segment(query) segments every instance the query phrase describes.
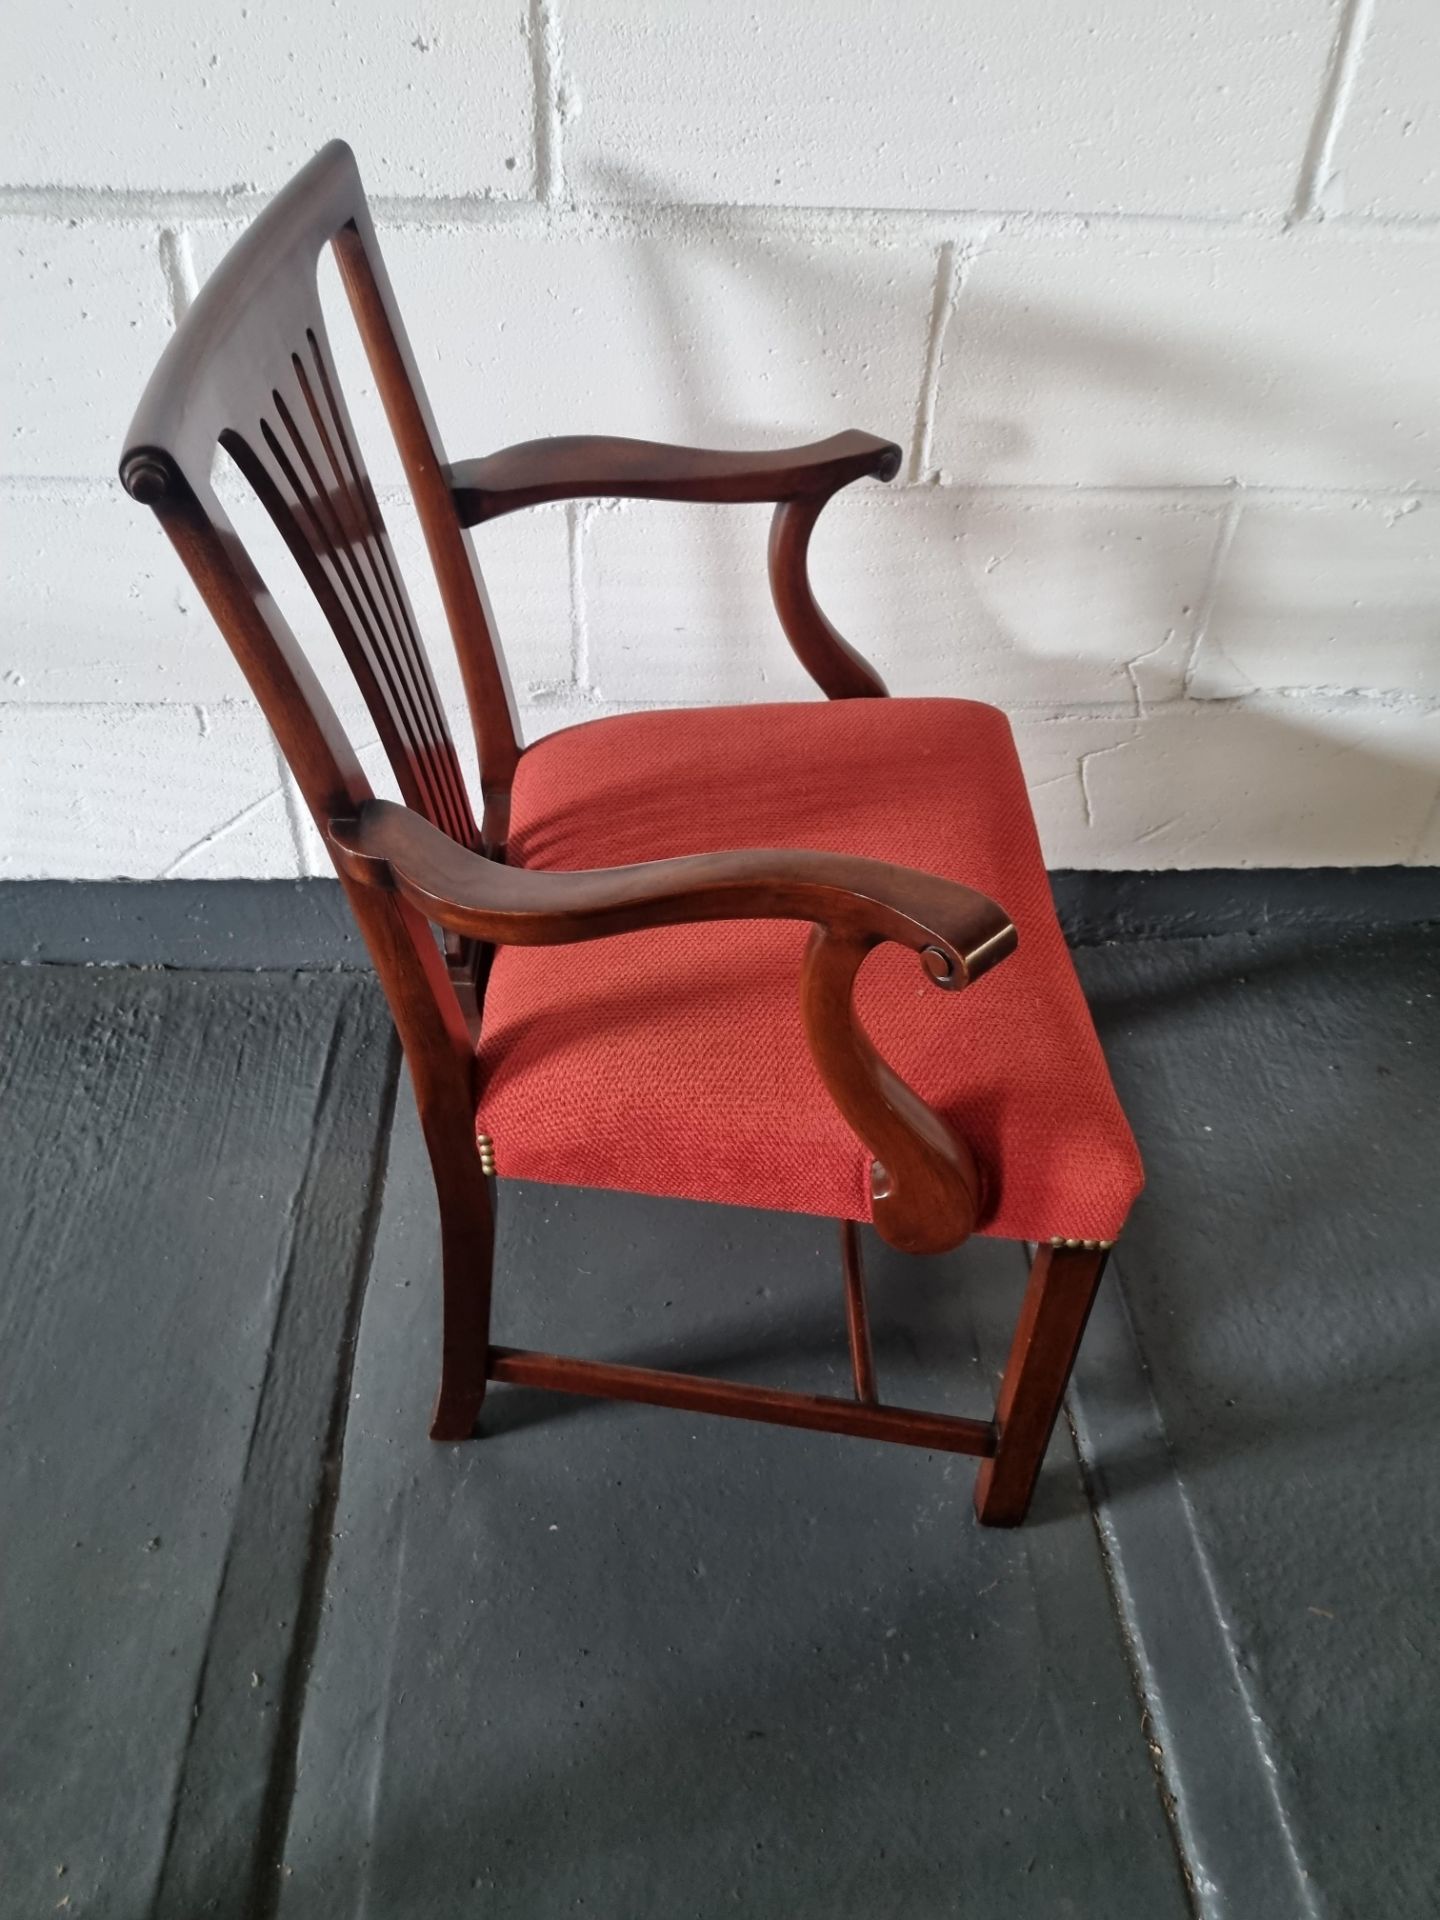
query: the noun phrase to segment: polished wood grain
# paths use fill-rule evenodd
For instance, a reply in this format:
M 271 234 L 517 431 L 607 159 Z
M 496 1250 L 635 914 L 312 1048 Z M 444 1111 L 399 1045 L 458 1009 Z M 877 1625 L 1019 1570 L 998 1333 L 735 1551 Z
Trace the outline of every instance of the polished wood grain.
M 218 448 L 231 454 L 296 556 L 372 714 L 401 791 L 423 816 L 467 845 L 501 841 L 519 747 L 482 583 L 443 477 L 444 456 L 384 272 L 353 154 L 337 141 L 317 155 L 243 235 L 193 303 L 155 370 L 132 423 L 120 467 L 126 490 L 153 510 L 232 647 L 317 823 L 358 811 L 373 795 L 360 763 L 308 659 L 224 511 L 212 481 Z M 439 1436 L 472 1430 L 484 1392 L 492 1232 L 492 1201 L 475 1152 L 474 983 L 480 960 L 456 942 L 446 964 L 423 918 L 403 899 L 346 882 L 347 894 L 392 1008 L 414 1085 L 441 1208 L 444 1302 L 442 1382 L 432 1430 Z M 437 568 L 476 727 L 485 815 L 477 834 L 444 719 L 340 395 L 318 295 L 318 260 L 326 244 L 334 247 Z
M 845 1288 L 847 1331 L 850 1346 L 855 1397 L 866 1405 L 878 1404 L 878 1393 L 871 1340 L 858 1226 L 853 1221 L 845 1220 L 840 1223 L 842 1266 Z
M 443 448 L 389 282 L 352 157 L 344 148 L 359 207 L 334 235 L 334 250 L 408 480 L 456 650 L 479 760 L 483 808 L 483 842 L 487 849 L 503 848 L 507 834 L 510 792 L 520 752 L 520 733 L 513 691 L 487 591 L 470 539 L 455 513 Z
M 989 1456 L 979 1502 L 982 1520 L 1008 1525 L 1023 1513 L 1103 1259 L 1041 1256 L 993 1425 L 880 1404 L 855 1225 L 842 1226 L 842 1262 L 856 1399 L 851 1402 L 489 1347 L 495 1187 L 475 1139 L 477 1039 L 490 960 L 497 945 L 566 943 L 667 924 L 787 917 L 813 925 L 795 989 L 811 1050 L 834 1103 L 871 1154 L 874 1225 L 892 1244 L 921 1252 L 957 1246 L 982 1218 L 986 1178 L 969 1147 L 879 1058 L 854 1013 L 855 977 L 880 942 L 906 945 L 939 988 L 967 987 L 1011 952 L 1017 936 L 1001 905 L 952 881 L 880 862 L 806 850 L 737 850 L 604 872 L 534 873 L 506 864 L 511 789 L 521 754 L 513 697 L 468 527 L 543 501 L 603 497 L 774 504 L 768 570 L 778 617 L 794 651 L 829 698 L 884 697 L 884 683 L 819 609 L 808 575 L 809 542 L 822 507 L 844 485 L 894 477 L 901 455 L 895 444 L 855 431 L 782 452 L 722 452 L 590 436 L 530 442 L 450 466 L 386 274 L 353 155 L 335 141 L 280 192 L 224 258 L 179 325 L 141 399 L 120 464 L 127 491 L 154 511 L 240 663 L 327 844 L 389 1001 L 412 1078 L 440 1206 L 443 1280 L 442 1366 L 432 1436 L 457 1441 L 473 1433 L 491 1377 Z M 480 773 L 478 818 L 414 614 L 342 394 L 318 293 L 318 263 L 331 248 L 416 506 L 466 693 Z M 228 456 L 280 531 L 350 671 L 392 767 L 405 805 L 378 801 L 310 662 L 228 519 L 212 480 L 217 455 Z
M 481 576 L 451 500 L 443 449 L 390 288 L 353 155 L 343 142 L 332 142 L 291 181 L 233 247 L 195 301 L 158 364 L 132 423 L 120 469 L 127 490 L 161 514 L 198 506 L 217 533 L 231 530 L 211 484 L 215 450 L 220 445 L 270 483 L 262 497 L 289 541 L 311 549 L 306 578 L 322 572 L 333 590 L 321 602 L 347 653 L 363 651 L 372 594 L 378 609 L 399 587 L 390 562 L 372 563 L 357 528 L 380 520 L 343 408 L 318 292 L 318 256 L 327 244 L 334 251 L 434 563 L 471 709 L 486 806 L 502 812 L 519 754 L 514 709 Z M 371 709 L 378 728 L 395 727 L 421 755 L 427 729 L 445 739 L 444 714 L 417 684 L 413 704 L 394 715 Z M 265 619 L 278 631 L 284 620 L 271 601 Z M 395 627 L 414 627 L 396 606 Z M 411 659 L 414 681 L 429 677 Z
M 594 1362 L 498 1346 L 491 1349 L 490 1378 L 500 1381 L 565 1393 L 642 1402 L 983 1457 L 994 1448 L 992 1423 L 962 1417 L 745 1385 L 674 1372 Z
M 494 1240 L 494 1182 L 485 1175 L 475 1139 L 476 1061 L 473 1041 L 443 957 L 424 918 L 400 896 L 357 885 L 340 876 L 386 992 L 412 1078 L 420 1120 L 435 1183 L 441 1227 L 442 1281 L 441 1370 L 429 1433 L 436 1440 L 462 1440 L 474 1432 L 486 1389 Z
M 875 936 L 818 924 L 807 946 L 801 981 L 801 1008 L 809 1047 L 834 1103 L 872 1155 L 870 1179 L 873 1223 L 885 1239 L 900 1250 L 917 1254 L 950 1251 L 974 1231 L 984 1195 L 978 1164 L 968 1145 L 896 1074 L 876 1051 L 855 1012 L 854 987 L 859 968 L 877 943 Z M 970 978 L 996 948 L 987 944 L 962 957 Z M 995 934 L 995 944 L 1008 952 L 1014 930 Z M 921 955 L 933 977 L 932 957 L 942 953 L 937 942 Z
M 804 497 L 825 498 L 864 476 L 889 481 L 898 470 L 902 454 L 898 445 L 854 429 L 797 449 L 761 452 L 715 451 L 618 437 L 566 436 L 528 441 L 485 457 L 457 463 L 448 470 L 452 492 L 461 523 L 471 525 L 546 501 L 599 497 L 718 503 L 779 502 Z
M 861 478 L 892 480 L 901 464 L 898 445 L 852 429 L 810 446 L 775 452 L 723 452 L 617 438 L 570 436 L 527 442 L 451 468 L 450 479 L 458 513 L 467 526 L 543 502 L 586 497 L 641 498 L 662 501 L 779 502 L 771 524 L 768 565 L 772 595 L 782 628 L 806 671 L 829 698 L 880 697 L 888 691 L 877 672 L 834 627 L 817 603 L 808 573 L 809 541 L 820 512 L 833 493 Z
M 269 406 L 258 412 L 251 437 L 228 427 L 219 437 L 275 522 L 326 617 L 365 700 L 406 802 L 464 845 L 477 845 L 477 831 L 449 728 L 388 536 L 318 335 L 307 327 L 302 351 L 291 354 L 290 378 L 272 388 Z
M 649 927 L 720 920 L 805 919 L 869 943 L 891 940 L 916 950 L 930 979 L 944 990 L 958 989 L 998 964 L 1015 946 L 1015 930 L 1004 910 L 988 897 L 942 877 L 855 856 L 790 849 L 728 851 L 660 860 L 619 868 L 561 872 L 502 865 L 462 848 L 421 816 L 390 801 L 370 800 L 353 817 L 328 821 L 325 835 L 339 868 L 358 882 L 400 892 L 436 924 L 500 944 L 547 945 L 596 939 Z
M 811 497 L 787 501 L 777 506 L 771 525 L 768 552 L 768 570 L 772 596 L 780 622 L 794 653 L 816 684 L 830 699 L 883 697 L 888 692 L 884 682 L 867 660 L 839 633 L 817 603 L 808 572 L 809 542 L 824 500 Z

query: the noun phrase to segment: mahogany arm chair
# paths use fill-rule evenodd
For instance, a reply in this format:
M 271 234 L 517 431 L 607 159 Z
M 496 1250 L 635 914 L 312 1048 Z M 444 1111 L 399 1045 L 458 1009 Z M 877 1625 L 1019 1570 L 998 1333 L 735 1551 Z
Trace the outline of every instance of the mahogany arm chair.
M 819 610 L 806 573 L 809 537 L 825 501 L 858 478 L 892 479 L 899 448 L 853 430 L 790 452 L 710 452 L 598 436 L 541 440 L 448 466 L 391 292 L 352 151 L 335 141 L 300 171 L 232 248 L 177 328 L 142 397 L 120 465 L 125 488 L 155 512 L 237 657 L 323 836 L 389 1001 L 412 1078 L 439 1199 L 443 1280 L 441 1379 L 430 1434 L 454 1442 L 474 1434 L 489 1380 L 680 1407 L 977 1455 L 977 1514 L 987 1524 L 1023 1520 L 1106 1257 L 1140 1184 L 1140 1169 L 1061 936 L 1008 723 L 995 709 L 962 700 L 898 700 Z M 641 713 L 589 721 L 524 747 L 469 528 L 540 502 L 599 497 L 775 504 L 768 565 L 780 626 L 828 702 Z M 838 1217 L 854 1397 L 805 1394 L 496 1346 L 489 1335 L 496 1174 L 823 1214 Z M 992 1420 L 887 1405 L 876 1383 L 856 1226 L 867 1219 L 892 1246 L 921 1254 L 952 1249 L 977 1230 L 1034 1244 L 1031 1274 Z M 411 489 L 461 670 L 480 768 L 478 820 L 335 372 L 316 285 L 324 246 L 333 252 Z M 336 638 L 391 765 L 404 805 L 378 800 L 312 668 L 229 520 L 212 484 L 217 448 L 225 451 L 277 526 Z

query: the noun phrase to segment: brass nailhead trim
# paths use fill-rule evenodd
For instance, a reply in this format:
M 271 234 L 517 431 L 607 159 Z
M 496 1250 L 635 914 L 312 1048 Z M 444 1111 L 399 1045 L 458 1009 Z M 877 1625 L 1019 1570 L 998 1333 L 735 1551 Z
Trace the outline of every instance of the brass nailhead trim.
M 495 1176 L 494 1142 L 489 1135 L 477 1132 L 476 1141 L 482 1172 L 487 1176 Z
M 1057 1237 L 1050 1238 L 1049 1245 L 1054 1250 L 1088 1250 L 1092 1251 L 1109 1250 L 1115 1243 L 1110 1240 Z

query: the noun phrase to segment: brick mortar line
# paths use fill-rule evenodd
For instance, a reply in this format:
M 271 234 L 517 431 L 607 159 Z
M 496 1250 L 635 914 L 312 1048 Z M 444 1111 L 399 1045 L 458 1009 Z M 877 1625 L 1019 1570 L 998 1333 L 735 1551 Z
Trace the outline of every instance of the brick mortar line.
M 589 542 L 594 503 L 589 501 L 572 501 L 565 504 L 566 524 L 567 593 L 570 627 L 570 685 L 566 692 L 572 697 L 583 697 L 590 689 L 591 657 L 588 598 L 585 587 Z M 556 705 L 566 697 L 562 694 L 556 697 Z
M 1312 125 L 1297 180 L 1290 218 L 1291 225 L 1324 218 L 1324 191 L 1332 170 L 1338 140 L 1357 78 L 1374 9 L 1374 0 L 1346 0 L 1333 40 Z
M 972 253 L 968 250 L 963 258 L 955 242 L 946 240 L 937 249 L 931 305 L 911 439 L 910 458 L 904 465 L 905 487 L 924 483 L 930 473 L 933 454 L 934 424 L 946 338 Z
M 1181 691 L 1184 696 L 1191 696 L 1195 676 L 1206 645 L 1231 551 L 1238 531 L 1243 508 L 1238 489 L 1233 489 L 1217 518 L 1215 538 L 1200 593 L 1197 600 L 1181 677 Z
M 1217 715 L 1223 711 L 1277 711 L 1302 706 L 1312 713 L 1353 714 L 1378 711 L 1429 714 L 1440 711 L 1440 696 L 1418 695 L 1399 688 L 1340 688 L 1318 684 L 1255 689 L 1242 694 L 1208 697 L 1182 692 L 1164 699 L 1147 699 L 1143 719 L 1183 712 Z M 714 705 L 766 704 L 758 701 L 619 701 L 598 699 L 578 684 L 545 698 L 518 702 L 522 712 L 540 717 L 576 711 L 600 716 L 656 711 L 702 711 Z M 1033 722 L 1062 725 L 1081 719 L 1137 721 L 1133 699 L 1065 704 L 1048 701 L 1006 700 L 1005 711 Z M 120 714 L 194 712 L 194 700 L 41 700 L 0 698 L 0 710 Z M 258 712 L 257 703 L 241 697 L 206 702 L 210 716 Z M 373 737 L 354 741 L 358 751 L 377 744 Z M 961 695 L 937 695 L 928 697 L 957 698 Z
M 171 308 L 172 325 L 178 325 L 193 302 L 199 289 L 191 249 L 189 231 L 183 226 L 168 226 L 161 229 L 158 238 L 158 256 Z
M 531 62 L 533 127 L 533 182 L 538 202 L 547 206 L 563 200 L 565 189 L 563 135 L 559 71 L 562 48 L 559 21 L 552 0 L 529 0 L 525 30 Z
M 1169 230 L 1186 237 L 1271 237 L 1280 243 L 1300 232 L 1318 235 L 1331 230 L 1440 238 L 1440 215 L 1352 213 L 1325 218 L 1317 211 L 1297 216 L 1293 206 L 1256 213 L 1029 209 L 1017 207 L 824 207 L 735 202 L 608 201 L 561 198 L 509 198 L 489 194 L 413 196 L 376 193 L 370 199 L 379 226 L 434 229 L 528 227 L 534 230 L 655 238 L 670 233 L 731 239 L 749 233 L 757 237 L 941 242 L 966 238 L 976 228 L 1066 235 Z M 0 186 L 0 216 L 123 225 L 234 224 L 247 221 L 269 202 L 272 193 L 258 190 L 116 189 L 75 185 L 13 183 Z
M 1440 500 L 1440 483 L 1338 487 L 1226 481 L 1118 485 L 1080 482 L 964 481 L 948 477 L 923 477 L 874 486 L 840 498 L 841 507 L 862 503 L 881 507 L 918 499 L 995 500 L 1015 504 L 1077 501 L 1099 506 L 1152 503 L 1163 508 L 1180 506 L 1223 507 L 1236 500 L 1247 504 L 1293 506 L 1298 509 Z M 0 473 L 0 498 L 48 500 L 59 497 L 79 502 L 110 497 L 118 493 L 118 481 L 103 475 L 33 475 Z M 409 490 L 398 482 L 375 484 L 376 497 L 384 507 L 409 503 Z M 599 500 L 586 503 L 592 507 L 626 513 L 643 510 L 657 503 Z M 550 502 L 527 510 L 528 515 L 563 515 L 566 502 Z M 734 513 L 734 507 L 691 503 L 691 511 Z

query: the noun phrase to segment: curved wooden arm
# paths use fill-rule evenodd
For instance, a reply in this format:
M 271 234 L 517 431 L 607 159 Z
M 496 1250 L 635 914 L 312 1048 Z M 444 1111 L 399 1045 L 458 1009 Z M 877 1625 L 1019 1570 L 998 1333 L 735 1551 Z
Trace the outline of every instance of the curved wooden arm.
M 471 526 L 539 503 L 576 498 L 630 498 L 717 503 L 776 502 L 829 494 L 867 475 L 889 481 L 899 469 L 900 447 L 863 432 L 851 430 L 802 448 L 771 452 L 730 452 L 688 448 L 633 439 L 599 436 L 564 436 L 524 442 L 479 459 L 455 463 L 447 472 L 461 524 Z
M 339 869 L 351 880 L 401 893 L 436 924 L 493 944 L 565 945 L 648 927 L 729 919 L 780 918 L 807 920 L 872 943 L 889 940 L 914 948 L 935 985 L 953 990 L 980 976 L 1014 948 L 1015 930 L 1004 910 L 986 896 L 941 877 L 860 857 L 789 849 L 725 851 L 607 869 L 561 872 L 505 866 L 467 850 L 416 813 L 393 802 L 371 799 L 354 819 L 330 820 L 326 836 Z
M 775 502 L 768 561 L 772 595 L 783 630 L 802 665 L 829 698 L 882 697 L 888 690 L 875 669 L 837 631 L 817 605 L 808 575 L 808 546 L 819 513 L 833 493 L 863 477 L 892 480 L 902 459 L 899 446 L 855 429 L 805 447 L 772 453 L 716 452 L 620 438 L 573 436 L 525 442 L 480 459 L 458 463 L 446 470 L 459 519 L 467 527 L 542 502 L 573 498 L 608 497 L 720 503 Z
M 962 885 L 909 869 L 843 855 L 784 849 L 713 853 L 607 870 L 556 872 L 508 867 L 466 850 L 414 813 L 389 801 L 367 802 L 356 818 L 330 821 L 326 835 L 338 868 L 352 882 L 398 891 L 432 922 L 490 943 L 534 945 L 568 944 L 647 927 L 728 919 L 775 918 L 810 920 L 816 925 L 800 981 L 802 1009 L 811 1051 L 836 1105 L 873 1156 L 874 1223 L 891 1243 L 910 1251 L 941 1251 L 957 1245 L 972 1230 L 982 1200 L 981 1178 L 967 1146 L 886 1066 L 866 1037 L 853 1010 L 853 980 L 867 953 L 887 939 L 915 949 L 934 984 L 951 991 L 976 979 L 1016 947 L 1015 927 L 995 901 Z

